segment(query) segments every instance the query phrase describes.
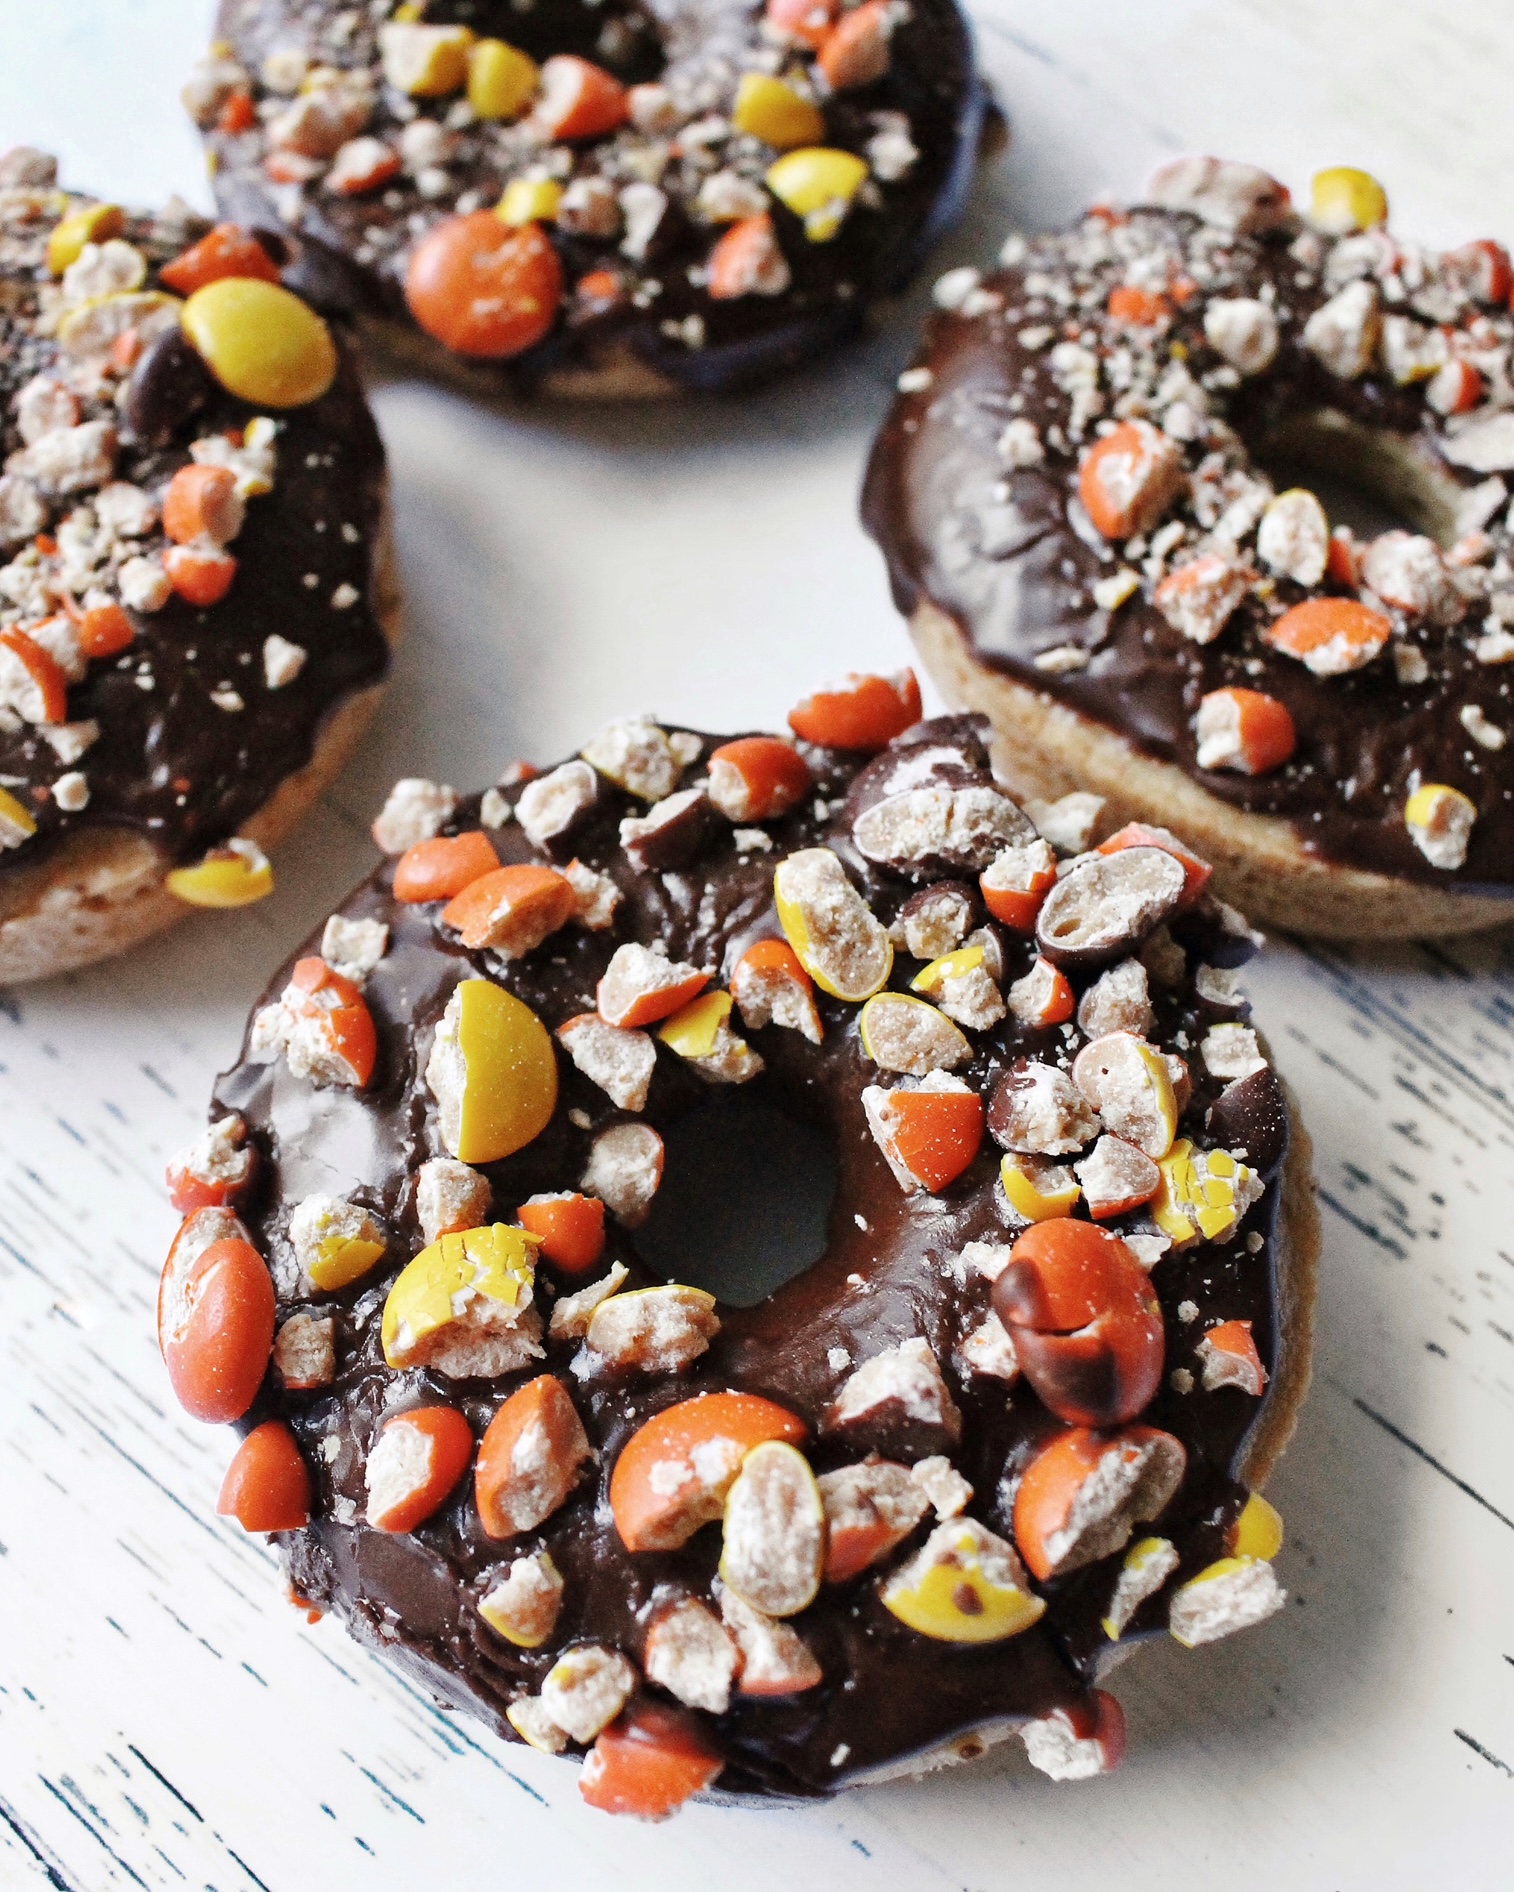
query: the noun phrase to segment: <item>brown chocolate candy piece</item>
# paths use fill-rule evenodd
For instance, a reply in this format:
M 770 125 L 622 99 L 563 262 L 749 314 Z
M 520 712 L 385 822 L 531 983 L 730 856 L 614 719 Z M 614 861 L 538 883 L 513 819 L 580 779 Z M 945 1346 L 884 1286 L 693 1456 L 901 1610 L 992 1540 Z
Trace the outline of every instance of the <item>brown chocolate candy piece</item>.
M 1040 909 L 1036 927 L 1036 945 L 1046 958 L 1063 969 L 1094 969 L 1132 952 L 1176 909 L 1186 886 L 1183 865 L 1163 849 L 1137 847 L 1086 859 L 1057 883 Z
M 1228 1085 L 1207 1113 L 1206 1128 L 1216 1143 L 1235 1153 L 1244 1152 L 1246 1161 L 1264 1177 L 1270 1177 L 1284 1156 L 1288 1141 L 1288 1112 L 1281 1082 L 1270 1065 Z
M 208 368 L 179 326 L 163 332 L 146 348 L 131 375 L 123 413 L 127 426 L 140 441 L 153 446 L 164 446 L 209 400 L 215 387 Z

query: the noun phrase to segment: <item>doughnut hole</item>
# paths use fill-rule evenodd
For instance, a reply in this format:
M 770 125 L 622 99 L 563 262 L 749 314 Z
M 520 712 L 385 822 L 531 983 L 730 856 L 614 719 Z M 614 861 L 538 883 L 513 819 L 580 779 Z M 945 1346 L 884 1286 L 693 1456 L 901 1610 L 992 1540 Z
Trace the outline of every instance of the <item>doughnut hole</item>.
M 634 1234 L 640 1256 L 658 1275 L 703 1289 L 735 1308 L 753 1307 L 813 1265 L 827 1247 L 829 1218 L 837 1184 L 836 1153 L 828 1134 L 817 1125 L 787 1114 L 768 1098 L 716 1093 L 665 1130 L 666 1157 L 663 1181 L 646 1222 Z
M 1463 490 L 1419 455 L 1410 439 L 1389 430 L 1368 427 L 1330 407 L 1294 415 L 1256 443 L 1253 456 L 1280 493 L 1299 486 L 1313 492 L 1322 503 L 1332 528 L 1346 525 L 1363 541 L 1395 529 L 1422 533 L 1448 549 L 1457 539 L 1456 512 Z

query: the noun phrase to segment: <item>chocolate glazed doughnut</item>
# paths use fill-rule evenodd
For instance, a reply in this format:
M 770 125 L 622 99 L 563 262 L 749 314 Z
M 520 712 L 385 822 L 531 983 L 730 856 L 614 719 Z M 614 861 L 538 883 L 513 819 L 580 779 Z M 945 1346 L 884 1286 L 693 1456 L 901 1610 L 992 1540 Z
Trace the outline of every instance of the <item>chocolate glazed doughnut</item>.
M 1107 795 L 1113 818 L 1170 821 L 1214 860 L 1221 888 L 1252 912 L 1303 932 L 1339 937 L 1454 933 L 1514 916 L 1514 747 L 1510 746 L 1514 589 L 1505 474 L 1514 468 L 1508 256 L 1485 241 L 1437 256 L 1389 233 L 1382 190 L 1362 172 L 1322 172 L 1308 221 L 1293 215 L 1284 187 L 1247 166 L 1186 158 L 1154 178 L 1144 208 L 1093 211 L 1072 234 L 1009 242 L 996 273 L 954 272 L 937 286 L 938 311 L 873 451 L 862 509 L 932 673 L 951 700 L 989 712 L 1000 738 L 1001 764 L 1023 793 L 1053 797 L 1075 783 Z M 1305 485 L 1278 492 L 1259 459 L 1367 490 L 1416 527 L 1358 541 Z
M 1171 838 L 1139 833 L 1062 860 L 990 776 L 977 717 L 922 722 L 909 675 L 850 680 L 795 710 L 801 744 L 616 724 L 560 768 L 462 802 L 435 783 L 399 783 L 375 829 L 391 856 L 270 987 L 201 1142 L 169 1174 L 185 1222 L 165 1270 L 159 1329 L 175 1391 L 192 1412 L 245 1430 L 221 1503 L 249 1529 L 275 1531 L 298 1602 L 338 1613 L 439 1697 L 548 1752 L 588 1750 L 582 1790 L 594 1805 L 659 1818 L 693 1792 L 799 1798 L 973 1754 L 1018 1727 L 1036 1764 L 1062 1779 L 1112 1767 L 1124 1742 L 1119 1708 L 1095 1681 L 1144 1634 L 1206 1642 L 1278 1609 L 1276 1513 L 1255 1493 L 1285 1442 L 1307 1380 L 1317 1235 L 1306 1144 L 1230 969 L 1257 941 L 1206 889 L 1207 868 Z M 775 1292 L 744 1308 L 663 1277 L 646 1259 L 665 1197 L 730 1184 L 680 1169 L 701 1116 L 734 1148 L 734 1106 L 776 1109 L 838 1167 L 824 1253 Z M 1085 797 L 1047 818 L 1070 851 Z
M 320 318 L 279 284 L 277 257 L 245 233 L 170 211 L 155 219 L 57 190 L 53 159 L 23 148 L 0 157 L 0 451 L 0 985 L 65 970 L 133 945 L 198 905 L 239 906 L 273 889 L 264 850 L 296 823 L 351 752 L 377 699 L 398 621 L 390 564 L 384 455 L 354 371 Z
M 299 285 L 322 306 L 356 316 L 363 334 L 399 362 L 481 395 L 528 390 L 611 398 L 733 388 L 780 372 L 858 330 L 869 302 L 899 289 L 966 196 L 985 109 L 967 27 L 952 0 L 771 0 L 766 13 L 743 0 L 554 0 L 525 9 L 497 0 L 446 0 L 416 12 L 265 0 L 222 0 L 217 42 L 184 95 L 207 140 L 218 202 L 230 217 L 283 230 L 299 243 Z

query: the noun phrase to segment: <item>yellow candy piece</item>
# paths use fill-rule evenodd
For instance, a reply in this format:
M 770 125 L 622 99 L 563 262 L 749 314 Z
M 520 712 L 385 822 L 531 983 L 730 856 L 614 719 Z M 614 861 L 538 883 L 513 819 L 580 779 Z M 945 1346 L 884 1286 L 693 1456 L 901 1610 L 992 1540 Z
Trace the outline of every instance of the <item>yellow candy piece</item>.
M 1313 180 L 1310 219 L 1316 227 L 1330 234 L 1343 235 L 1382 225 L 1389 214 L 1386 194 L 1377 180 L 1365 171 L 1350 167 L 1335 167 L 1318 172 Z
M 813 144 L 825 135 L 824 115 L 816 105 L 780 79 L 755 72 L 744 75 L 739 84 L 731 120 L 737 131 L 757 138 L 781 150 Z
M 1284 1540 L 1283 1520 L 1275 1507 L 1259 1494 L 1251 1493 L 1231 1534 L 1229 1545 L 1233 1556 L 1270 1562 L 1281 1550 Z
M 0 848 L 15 848 L 37 832 L 37 822 L 25 805 L 6 789 L 0 788 Z
M 1162 1184 L 1150 1207 L 1160 1229 L 1180 1248 L 1200 1239 L 1222 1241 L 1232 1232 L 1249 1202 L 1255 1199 L 1255 1172 L 1224 1150 L 1196 1151 L 1189 1138 L 1179 1139 L 1158 1162 Z
M 65 351 L 74 356 L 92 356 L 105 353 L 122 336 L 132 329 L 143 346 L 179 321 L 184 305 L 179 299 L 157 291 L 121 291 L 89 299 L 69 311 L 59 323 L 58 339 Z
M 385 1302 L 381 1334 L 385 1359 L 392 1368 L 402 1366 L 422 1342 L 460 1317 L 456 1310 L 478 1295 L 514 1308 L 533 1284 L 539 1238 L 516 1226 L 498 1223 L 464 1232 L 445 1235 L 411 1260 L 394 1283 Z
M 551 179 L 516 179 L 507 186 L 494 212 L 506 225 L 521 226 L 531 223 L 550 221 L 555 215 L 563 195 L 563 187 Z
M 475 36 L 469 27 L 454 25 L 425 25 L 413 19 L 397 20 L 379 29 L 379 43 L 384 76 L 388 84 L 413 97 L 442 98 L 462 89 L 468 79 L 469 55 Z
M 484 120 L 514 120 L 522 115 L 535 96 L 540 82 L 540 69 L 529 56 L 506 42 L 496 39 L 483 39 L 474 43 L 469 56 L 467 78 L 467 100 L 476 115 Z
M 478 1605 L 478 1613 L 496 1632 L 515 1646 L 528 1649 L 540 1647 L 551 1635 L 554 1624 L 550 1616 L 541 1616 L 539 1632 L 532 1633 L 523 1627 L 520 1615 L 493 1603 L 492 1592 L 482 1597 Z M 548 1553 L 540 1552 L 534 1560 L 545 1576 L 560 1588 L 562 1580 L 556 1565 Z
M 169 891 L 186 903 L 199 907 L 228 909 L 249 905 L 272 894 L 275 883 L 271 864 L 255 843 L 238 838 L 221 848 L 211 849 L 201 862 L 193 866 L 171 870 L 164 881 Z
M 730 992 L 717 991 L 701 995 L 670 1017 L 658 1030 L 659 1038 L 682 1057 L 694 1060 L 712 1055 L 721 1026 L 729 1017 L 733 1004 Z
M 306 1268 L 312 1284 L 324 1292 L 332 1292 L 347 1286 L 367 1273 L 386 1253 L 385 1244 L 339 1236 L 330 1236 L 318 1243 L 315 1256 Z
M 337 351 L 327 324 L 299 298 L 279 285 L 254 278 L 225 278 L 197 290 L 183 306 L 181 320 L 186 336 L 227 391 L 250 403 L 284 409 L 302 406 L 319 399 L 331 386 L 338 368 Z
M 456 987 L 456 1043 L 463 1062 L 464 1080 L 460 1106 L 456 1155 L 464 1163 L 499 1161 L 534 1140 L 548 1124 L 556 1105 L 558 1086 L 556 1058 L 550 1037 L 537 1015 L 520 1000 L 488 980 L 470 978 Z
M 911 982 L 910 989 L 915 992 L 935 993 L 947 980 L 959 978 L 984 963 L 984 948 L 980 945 L 959 948 L 928 963 Z
M 1446 784 L 1426 783 L 1416 789 L 1405 804 L 1405 823 L 1416 846 L 1431 864 L 1448 871 L 1454 871 L 1464 863 L 1469 840 L 1477 818 L 1476 804 L 1460 790 Z
M 1071 1171 L 1057 1165 L 1009 1153 L 1001 1159 L 1001 1184 L 1010 1206 L 1026 1221 L 1034 1223 L 1071 1215 L 1082 1191 Z
M 868 176 L 868 165 L 859 156 L 839 149 L 812 146 L 789 151 L 769 168 L 766 174 L 767 186 L 793 213 L 804 220 L 807 238 L 815 242 L 830 241 L 836 234 L 854 197 Z
M 921 1076 L 936 1068 L 952 1068 L 970 1058 L 972 1046 L 954 1022 L 927 1001 L 893 991 L 882 991 L 866 1001 L 859 1017 L 859 1032 L 864 1053 L 885 1069 L 906 1071 Z
M 77 260 L 87 244 L 103 242 L 120 234 L 125 226 L 124 212 L 118 205 L 98 203 L 72 211 L 56 225 L 49 238 L 47 250 L 47 265 L 54 276 L 60 276 Z
M 1154 1591 L 1165 1577 L 1164 1564 L 1169 1570 L 1177 1560 L 1170 1540 L 1154 1536 L 1140 1540 L 1128 1550 L 1122 1565 L 1122 1580 L 1128 1578 L 1137 1582 L 1155 1567 L 1159 1573 L 1140 1586 L 1142 1599 Z M 1135 1607 L 1131 1607 L 1126 1614 L 1125 1625 L 1111 1615 L 1102 1619 L 1101 1625 L 1110 1640 L 1118 1641 Z
M 1020 1586 L 1018 1560 L 1009 1546 L 972 1519 L 956 1519 L 937 1527 L 921 1551 L 883 1585 L 880 1600 L 905 1625 L 932 1639 L 961 1643 L 983 1643 L 1007 1639 L 1028 1629 L 1045 1613 L 1045 1601 Z
M 774 878 L 775 907 L 785 936 L 811 978 L 828 994 L 850 1003 L 860 1003 L 885 986 L 893 964 L 893 949 L 886 932 L 847 877 L 838 857 L 829 849 L 801 849 L 778 866 Z

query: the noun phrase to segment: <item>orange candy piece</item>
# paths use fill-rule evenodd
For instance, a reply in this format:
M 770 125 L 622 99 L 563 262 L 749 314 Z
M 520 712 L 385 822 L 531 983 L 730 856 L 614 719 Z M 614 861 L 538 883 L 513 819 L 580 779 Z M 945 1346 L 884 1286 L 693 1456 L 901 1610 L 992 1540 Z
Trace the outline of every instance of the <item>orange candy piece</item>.
M 1077 1426 L 1055 1437 L 1031 1462 L 1023 1476 L 1015 1498 L 1013 1524 L 1015 1540 L 1027 1567 L 1039 1581 L 1048 1581 L 1058 1574 L 1057 1559 L 1052 1555 L 1051 1541 L 1065 1530 L 1085 1482 L 1096 1474 L 1107 1452 L 1142 1447 L 1155 1440 L 1168 1440 L 1181 1462 L 1187 1457 L 1179 1441 L 1157 1429 L 1143 1426 L 1127 1426 L 1115 1431 L 1099 1431 Z
M 1110 318 L 1130 327 L 1155 329 L 1164 326 L 1170 321 L 1173 311 L 1168 299 L 1160 294 L 1129 285 L 1120 285 L 1110 292 L 1107 307 Z
M 867 752 L 879 750 L 920 719 L 922 708 L 919 686 L 913 672 L 907 669 L 890 676 L 853 673 L 834 686 L 817 691 L 796 705 L 787 718 L 791 727 L 801 739 L 826 747 Z
M 1039 1016 L 1030 1021 L 1036 1028 L 1046 1029 L 1065 1022 L 1072 1017 L 1076 1007 L 1076 997 L 1070 984 L 1063 973 L 1039 956 L 1033 964 L 1032 971 L 1044 967 L 1050 975 L 1045 998 Z
M 1035 1223 L 1015 1240 L 1009 1263 L 993 1286 L 993 1309 L 1010 1332 L 1025 1376 L 1045 1406 L 1072 1425 L 1106 1426 L 1132 1419 L 1150 1403 L 1160 1384 L 1165 1355 L 1165 1335 L 1160 1309 L 1147 1277 L 1129 1248 L 1115 1235 L 1090 1223 L 1064 1217 Z
M 596 1264 L 605 1248 L 605 1205 L 600 1199 L 576 1193 L 559 1195 L 534 1197 L 521 1204 L 516 1215 L 520 1226 L 541 1238 L 540 1254 L 567 1273 L 581 1273 Z
M 517 1389 L 497 1410 L 481 1439 L 475 1472 L 475 1498 L 482 1527 L 491 1537 L 504 1538 L 535 1527 L 567 1496 L 587 1447 L 578 1413 L 560 1379 L 544 1373 Z M 516 1449 L 529 1432 L 545 1438 L 548 1464 L 543 1467 L 541 1446 L 533 1441 L 530 1447 L 532 1516 L 530 1523 L 510 1508 L 521 1479 L 514 1465 Z
M 233 536 L 242 514 L 236 493 L 236 475 L 226 466 L 191 464 L 179 469 L 171 480 L 164 499 L 162 513 L 164 532 L 178 545 L 188 545 L 207 538 L 219 546 Z
M 605 1812 L 652 1821 L 666 1820 L 694 1795 L 709 1787 L 721 1772 L 724 1763 L 693 1716 L 646 1699 L 634 1704 L 598 1736 L 581 1772 L 580 1791 L 587 1804 Z
M 758 292 L 777 251 L 777 238 L 771 218 L 766 212 L 734 221 L 714 245 L 707 260 L 707 290 L 712 300 L 733 300 Z
M 453 837 L 435 837 L 412 846 L 399 859 L 394 872 L 393 893 L 396 900 L 410 905 L 453 898 L 474 882 L 497 869 L 499 860 L 487 836 L 479 829 Z
M 1212 876 L 1213 867 L 1189 849 L 1167 829 L 1133 821 L 1100 843 L 1096 851 L 1102 855 L 1112 855 L 1129 848 L 1157 848 L 1178 860 L 1185 869 L 1185 885 L 1178 906 L 1185 908 L 1192 905 L 1202 894 Z
M 474 1449 L 474 1435 L 465 1415 L 451 1406 L 432 1406 L 405 1411 L 389 1419 L 382 1428 L 380 1439 L 386 1439 L 400 1427 L 422 1436 L 429 1446 L 429 1461 L 423 1481 L 387 1510 L 376 1515 L 370 1502 L 367 1521 L 374 1529 L 397 1534 L 410 1532 L 439 1509 L 465 1472 Z
M 1262 633 L 1266 642 L 1275 649 L 1300 660 L 1316 675 L 1335 675 L 1360 668 L 1378 655 L 1392 635 L 1391 620 L 1356 600 L 1326 597 L 1307 600 L 1293 607 Z
M 555 869 L 529 864 L 494 868 L 472 881 L 450 900 L 442 915 L 443 923 L 457 931 L 464 945 L 474 950 L 498 938 L 501 927 L 518 936 L 533 936 L 537 941 L 567 922 L 576 910 L 576 898 L 571 883 Z
M 626 120 L 629 110 L 626 90 L 606 69 L 576 55 L 555 55 L 542 65 L 539 98 L 532 114 L 533 122 L 545 129 L 555 141 L 571 142 L 601 137 L 618 128 Z
M 1146 421 L 1125 421 L 1096 443 L 1084 462 L 1079 478 L 1079 496 L 1096 529 L 1107 539 L 1123 539 L 1154 526 L 1181 489 L 1184 468 L 1178 446 Z
M 17 627 L 9 626 L 0 630 L 0 644 L 20 660 L 41 697 L 42 721 L 48 725 L 67 721 L 67 701 L 68 679 L 60 665 L 45 648 Z
M 110 603 L 81 610 L 74 624 L 81 650 L 87 658 L 98 660 L 119 654 L 135 642 L 135 627 L 127 613 L 119 604 Z
M 275 283 L 279 281 L 279 268 L 256 238 L 233 223 L 219 223 L 205 236 L 163 267 L 160 273 L 162 282 L 175 293 L 187 297 L 212 282 L 231 277 L 250 277 Z
M 415 249 L 406 276 L 406 297 L 410 310 L 423 330 L 454 352 L 478 358 L 501 359 L 517 355 L 541 340 L 554 324 L 563 293 L 563 270 L 555 248 L 537 223 L 509 227 L 489 209 L 448 219 L 437 225 Z
M 757 1445 L 776 1440 L 797 1445 L 806 1436 L 805 1422 L 782 1406 L 756 1395 L 726 1392 L 685 1400 L 658 1413 L 633 1434 L 619 1455 L 610 1481 L 610 1500 L 619 1536 L 630 1551 L 679 1548 L 703 1525 L 721 1516 L 725 1495 L 746 1454 Z
M 1054 857 L 1051 864 L 1027 874 L 1028 885 L 1023 889 L 1005 887 L 992 884 L 994 873 L 992 865 L 980 874 L 979 885 L 985 905 L 995 919 L 1020 934 L 1033 934 L 1041 906 L 1058 879 Z
M 243 1440 L 226 1473 L 217 1502 L 218 1515 L 233 1517 L 247 1532 L 272 1532 L 300 1529 L 308 1522 L 311 1492 L 308 1471 L 290 1428 L 283 1421 L 271 1420 L 257 1427 Z
M 813 48 L 819 48 L 830 35 L 838 8 L 835 0 L 768 0 L 764 16 L 769 25 Z
M 164 565 L 174 591 L 188 603 L 198 608 L 207 608 L 221 601 L 231 588 L 237 569 L 237 560 L 225 552 L 186 545 L 169 545 L 164 554 Z
M 824 40 L 816 63 L 835 92 L 872 84 L 887 72 L 889 61 L 890 8 L 887 0 L 865 0 L 863 4 L 846 13 Z
M 238 136 L 254 128 L 258 122 L 256 107 L 250 93 L 244 90 L 239 90 L 232 93 L 223 106 L 217 119 L 217 129 L 227 136 Z
M 757 736 L 738 739 L 718 747 L 709 758 L 711 797 L 733 821 L 766 821 L 788 812 L 808 793 L 812 779 L 808 766 L 792 744 L 775 737 Z
M 355 1088 L 364 1088 L 371 1077 L 377 1054 L 377 1036 L 372 1016 L 359 988 L 319 957 L 302 958 L 294 967 L 284 1001 L 286 1007 L 302 1016 L 322 1018 L 331 1046 L 351 1067 Z M 329 1005 L 320 1003 L 322 995 L 335 1002 Z
M 244 1416 L 258 1393 L 272 1348 L 275 1322 L 275 1296 L 269 1271 L 234 1217 L 215 1207 L 192 1214 L 183 1224 L 167 1258 L 160 1283 L 157 1318 L 160 1349 L 176 1398 L 190 1416 L 207 1423 L 228 1423 Z M 187 1264 L 181 1260 L 208 1232 L 215 1237 Z
M 1200 704 L 1200 726 L 1208 719 L 1224 724 L 1230 731 L 1230 755 L 1224 760 L 1203 765 L 1234 769 L 1251 776 L 1268 773 L 1289 761 L 1296 750 L 1297 734 L 1292 714 L 1280 700 L 1264 692 L 1232 687 L 1206 694 Z
M 939 1193 L 966 1171 L 978 1154 L 984 1130 L 984 1101 L 974 1092 L 935 1091 L 899 1090 L 890 1094 L 893 1118 L 891 1147 L 898 1161 L 931 1193 Z

